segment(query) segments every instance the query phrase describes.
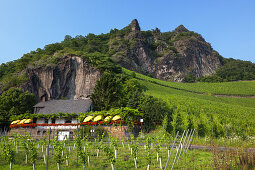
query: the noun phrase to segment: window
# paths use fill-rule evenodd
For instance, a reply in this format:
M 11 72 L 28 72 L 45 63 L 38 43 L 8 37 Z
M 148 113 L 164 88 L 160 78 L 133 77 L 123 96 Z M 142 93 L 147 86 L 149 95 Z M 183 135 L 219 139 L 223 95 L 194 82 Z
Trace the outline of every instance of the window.
M 73 121 L 71 119 L 67 119 L 66 118 L 65 123 L 71 123 Z
M 43 132 L 43 135 L 47 134 L 46 133 L 45 129 Z
M 33 123 L 37 123 L 37 118 L 33 118 Z
M 71 130 L 69 134 L 69 139 L 73 139 L 73 132 Z
M 45 118 L 44 123 L 48 124 L 48 119 L 46 119 Z
M 37 135 L 40 135 L 40 131 L 37 131 Z
M 56 119 L 54 118 L 52 118 L 52 123 L 55 124 Z

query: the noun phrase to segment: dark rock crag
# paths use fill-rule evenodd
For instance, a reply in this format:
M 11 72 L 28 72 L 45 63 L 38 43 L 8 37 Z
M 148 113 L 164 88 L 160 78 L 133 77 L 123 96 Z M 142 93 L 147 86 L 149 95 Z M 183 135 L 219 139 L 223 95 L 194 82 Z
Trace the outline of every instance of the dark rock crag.
M 152 76 L 163 80 L 180 82 L 184 81 L 186 75 L 190 74 L 197 78 L 199 77 L 213 74 L 221 65 L 218 53 L 212 49 L 211 45 L 204 40 L 201 35 L 190 31 L 181 25 L 172 32 L 169 33 L 169 37 L 168 40 L 164 34 L 157 28 L 153 30 L 151 35 L 146 35 L 145 32 L 141 31 L 137 20 L 135 18 L 130 25 L 130 33 L 122 38 L 132 44 L 128 47 L 118 47 L 117 51 L 121 51 L 122 53 L 118 53 L 112 57 L 117 63 L 126 68 L 143 74 Z M 110 48 L 117 48 L 115 47 L 110 45 Z M 128 50 L 122 50 L 126 48 Z
M 27 90 L 35 95 L 38 101 L 43 100 L 44 97 L 46 100 L 59 99 L 67 99 L 71 100 L 80 99 L 84 99 L 88 97 L 92 93 L 97 80 L 99 80 L 101 74 L 99 70 L 91 66 L 83 59 L 79 57 L 75 56 L 64 56 L 58 64 L 54 66 L 43 68 L 42 67 L 31 69 L 27 69 L 27 75 L 29 80 L 28 81 L 23 88 Z

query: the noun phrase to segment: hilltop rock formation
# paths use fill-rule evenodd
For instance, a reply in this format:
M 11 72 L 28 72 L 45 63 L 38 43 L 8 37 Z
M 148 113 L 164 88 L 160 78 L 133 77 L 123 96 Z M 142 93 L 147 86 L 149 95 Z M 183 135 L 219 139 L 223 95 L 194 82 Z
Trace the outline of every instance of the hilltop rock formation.
M 126 27 L 120 30 L 116 29 L 111 30 L 108 34 L 103 34 L 99 35 L 89 34 L 86 36 L 77 36 L 73 38 L 70 36 L 66 36 L 63 42 L 46 45 L 43 49 L 39 49 L 23 56 L 20 60 L 11 62 L 2 66 L 0 70 L 0 79 L 6 76 L 12 77 L 9 83 L 6 79 L 0 83 L 0 95 L 3 89 L 7 89 L 11 87 L 22 87 L 24 91 L 27 90 L 35 94 L 38 101 L 44 98 L 47 100 L 64 98 L 67 99 L 82 99 L 88 97 L 93 91 L 94 86 L 101 75 L 101 70 L 114 70 L 117 64 L 123 67 L 149 76 L 168 81 L 184 82 L 186 77 L 193 79 L 213 74 L 222 65 L 221 61 L 221 57 L 200 34 L 190 31 L 182 25 L 179 26 L 171 32 L 162 32 L 157 28 L 147 31 L 142 31 L 136 18 Z M 88 59 L 94 67 L 91 66 L 84 58 Z M 25 72 L 28 77 L 22 78 Z M 82 56 L 74 56 L 79 53 Z
M 190 31 L 182 25 L 179 26 L 172 32 L 161 33 L 158 28 L 152 31 L 140 31 L 140 27 L 137 20 L 133 20 L 130 25 L 131 29 L 130 33 L 121 39 L 115 39 L 121 45 L 123 40 L 129 42 L 129 47 L 120 46 L 115 50 L 119 52 L 112 57 L 117 63 L 126 68 L 146 75 L 150 75 L 163 80 L 177 81 L 178 82 L 184 81 L 186 75 L 190 74 L 197 78 L 198 77 L 210 75 L 215 73 L 216 69 L 221 66 L 218 53 L 212 49 L 211 45 L 204 40 L 201 35 Z M 117 48 L 110 45 L 110 48 Z M 121 50 L 122 54 L 119 53 Z
M 64 98 L 62 99 L 84 99 L 88 97 L 93 91 L 96 81 L 99 80 L 101 73 L 96 68 L 92 67 L 83 59 L 79 57 L 73 56 L 64 56 L 56 66 L 43 68 L 42 67 L 31 69 L 27 69 L 27 75 L 29 80 L 24 87 L 24 90 L 28 90 L 32 93 L 34 93 L 38 101 L 44 98 L 47 100 Z

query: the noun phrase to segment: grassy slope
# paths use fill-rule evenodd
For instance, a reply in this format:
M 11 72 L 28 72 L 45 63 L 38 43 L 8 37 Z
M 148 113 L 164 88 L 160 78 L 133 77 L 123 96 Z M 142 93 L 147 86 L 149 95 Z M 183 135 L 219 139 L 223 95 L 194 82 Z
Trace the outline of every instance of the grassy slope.
M 205 167 L 209 167 L 213 165 L 212 158 L 212 153 L 207 151 L 195 150 L 189 150 L 186 155 L 181 157 L 178 164 L 175 167 L 179 169 L 183 169 L 187 167 L 193 167 L 199 170 L 200 166 Z M 124 148 L 119 145 L 118 148 L 118 154 L 115 166 L 116 169 L 134 169 L 134 162 L 127 145 L 126 144 Z M 90 162 L 91 166 L 89 168 L 87 165 L 87 169 L 111 169 L 109 160 L 104 152 L 100 151 L 99 157 L 92 156 L 93 151 L 90 148 L 89 151 L 91 154 L 90 158 Z M 65 159 L 61 165 L 61 169 L 66 170 L 74 169 L 83 170 L 82 165 L 79 157 L 79 164 L 77 169 L 76 164 L 76 158 L 77 150 L 72 147 L 74 145 L 71 145 L 71 153 L 67 156 L 69 156 L 69 166 L 66 166 Z M 32 170 L 32 165 L 29 161 L 28 165 L 25 164 L 25 156 L 24 151 L 21 147 L 18 154 L 16 152 L 16 161 L 13 166 L 14 170 L 20 169 L 21 170 Z M 146 153 L 143 146 L 139 146 L 138 151 L 138 169 L 146 169 L 147 165 L 146 157 Z M 46 167 L 43 161 L 43 153 L 41 153 L 41 149 L 37 149 L 38 154 L 38 158 L 36 162 L 36 169 L 41 170 L 45 170 Z M 151 149 L 152 158 L 151 169 L 159 169 L 159 162 L 157 162 L 155 148 Z M 49 170 L 57 170 L 57 162 L 53 159 L 51 150 L 50 149 L 49 166 Z M 0 156 L 0 170 L 6 170 L 10 169 L 8 163 Z M 165 147 L 162 147 L 161 151 L 162 155 L 162 163 L 164 167 L 167 160 L 167 151 Z M 176 151 L 174 149 L 170 160 L 168 170 L 173 163 L 174 158 Z M 66 149 L 64 153 L 68 153 L 68 148 L 64 148 Z M 193 158 L 196 157 L 196 159 Z
M 166 82 L 148 77 L 140 74 L 136 73 L 136 75 L 139 79 L 138 79 L 141 84 L 145 85 L 149 89 L 145 92 L 148 94 L 162 99 L 166 101 L 171 107 L 186 111 L 193 110 L 191 111 L 194 115 L 204 112 L 210 116 L 217 114 L 221 119 L 223 123 L 228 124 L 235 129 L 234 130 L 238 129 L 242 132 L 246 127 L 244 126 L 250 126 L 253 130 L 248 133 L 254 135 L 255 123 L 254 116 L 255 118 L 255 98 L 236 98 L 220 97 L 216 97 L 209 95 L 205 95 L 193 93 L 181 90 L 178 90 L 160 85 L 158 84 L 172 84 L 176 87 L 180 88 L 185 87 L 186 83 L 182 83 Z M 254 93 L 250 93 L 250 89 L 246 87 L 252 87 L 255 82 L 229 82 L 225 88 L 228 92 L 224 93 L 230 94 L 234 94 L 236 90 L 241 92 L 238 94 L 250 95 Z M 210 83 L 204 83 L 207 88 L 208 92 L 212 93 L 213 89 L 217 89 L 217 84 L 219 85 L 219 89 L 223 90 L 223 83 L 213 83 L 211 88 Z M 198 86 L 196 90 L 201 92 L 204 88 L 200 88 L 203 83 L 193 83 L 192 87 Z M 231 83 L 236 89 L 231 92 Z M 130 74 L 131 71 L 124 69 L 124 71 Z M 243 87 L 242 84 L 243 83 L 247 85 Z M 151 81 L 145 81 L 149 79 Z M 144 81 L 140 78 L 145 79 Z M 212 89 L 212 91 L 208 90 Z M 152 82 L 158 82 L 156 83 Z
M 185 90 L 202 93 L 217 94 L 235 95 L 246 96 L 255 95 L 255 81 L 241 81 L 233 82 L 213 83 L 207 83 L 203 82 L 193 83 L 185 83 L 169 82 L 156 79 L 140 74 L 137 73 L 136 75 L 138 79 L 139 78 L 146 80 L 155 82 L 159 84 L 164 85 L 171 87 L 180 89 Z M 125 69 L 123 70 L 131 75 L 131 71 Z

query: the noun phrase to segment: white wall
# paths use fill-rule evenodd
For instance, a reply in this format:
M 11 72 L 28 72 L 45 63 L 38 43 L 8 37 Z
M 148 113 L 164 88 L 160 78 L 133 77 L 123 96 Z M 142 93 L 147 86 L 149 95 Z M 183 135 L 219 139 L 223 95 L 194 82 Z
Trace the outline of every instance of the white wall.
M 56 119 L 55 123 L 58 124 L 59 123 L 63 123 L 61 124 L 65 123 L 65 119 L 63 118 L 56 118 Z
M 77 129 L 77 126 L 38 126 L 35 128 L 40 129 L 51 129 L 49 128 L 54 129 L 63 129 L 61 130 L 66 129 Z M 79 125 L 78 127 L 80 127 Z
M 55 121 L 56 124 L 63 123 L 61 124 L 65 123 L 65 120 L 67 119 L 63 118 L 56 118 Z M 38 118 L 36 123 L 39 124 L 45 123 L 45 119 L 43 118 Z M 72 118 L 71 123 L 77 123 L 78 122 L 79 124 L 80 121 L 76 119 L 78 118 Z M 52 119 L 49 119 L 48 122 L 50 125 L 52 123 Z
M 77 118 L 73 118 L 72 121 L 72 123 L 79 123 L 80 122 Z
M 43 118 L 38 118 L 36 122 L 37 124 L 41 124 L 46 122 L 44 120 L 46 119 Z

